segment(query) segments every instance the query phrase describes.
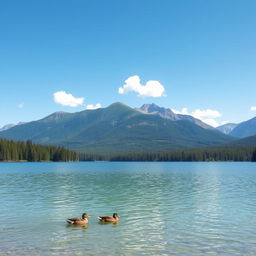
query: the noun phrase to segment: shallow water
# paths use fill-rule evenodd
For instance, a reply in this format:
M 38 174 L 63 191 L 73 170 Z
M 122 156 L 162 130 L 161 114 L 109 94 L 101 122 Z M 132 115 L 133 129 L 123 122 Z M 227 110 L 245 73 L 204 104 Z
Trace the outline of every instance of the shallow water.
M 0 163 L 0 201 L 1 205 L 0 218 L 0 255 L 256 255 L 256 164 L 252 163 L 109 163 Z M 65 219 L 69 217 L 80 217 L 83 212 L 91 214 L 90 223 L 85 227 L 71 227 L 66 225 Z M 117 211 L 121 216 L 119 224 L 115 225 L 111 224 L 106 225 L 98 224 L 97 215 L 111 215 Z

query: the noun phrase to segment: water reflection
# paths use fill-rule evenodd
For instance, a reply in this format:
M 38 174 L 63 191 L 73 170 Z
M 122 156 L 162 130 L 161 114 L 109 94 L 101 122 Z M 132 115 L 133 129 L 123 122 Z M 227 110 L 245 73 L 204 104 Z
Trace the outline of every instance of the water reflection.
M 75 230 L 80 230 L 87 231 L 88 227 L 89 229 L 89 224 L 82 225 L 66 224 L 66 228 L 68 228 L 72 230 L 72 231 Z

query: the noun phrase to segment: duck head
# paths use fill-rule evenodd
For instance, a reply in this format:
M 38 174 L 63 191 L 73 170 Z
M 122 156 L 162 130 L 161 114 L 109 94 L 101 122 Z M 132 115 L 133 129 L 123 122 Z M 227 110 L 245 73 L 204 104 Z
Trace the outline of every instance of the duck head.
M 120 217 L 121 216 L 117 213 L 113 213 L 113 218 L 115 218 L 115 219 Z
M 86 213 L 83 213 L 82 215 L 82 219 L 86 219 L 91 216 Z

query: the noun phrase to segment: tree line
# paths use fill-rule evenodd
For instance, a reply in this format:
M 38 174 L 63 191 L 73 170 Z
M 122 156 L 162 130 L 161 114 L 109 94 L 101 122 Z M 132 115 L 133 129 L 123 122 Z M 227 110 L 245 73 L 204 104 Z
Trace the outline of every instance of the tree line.
M 108 154 L 78 153 L 63 147 L 50 146 L 46 146 L 35 144 L 30 140 L 25 142 L 19 141 L 17 142 L 0 138 L 0 161 L 28 161 L 32 162 L 41 161 L 177 161 L 175 162 L 183 161 L 187 162 L 200 161 L 251 161 L 256 162 L 256 147 L 215 147 L 180 150 L 176 150 L 160 152 L 135 152 L 119 154 Z
M 210 148 L 202 148 L 183 150 L 178 150 L 159 152 L 148 152 L 128 153 L 112 155 L 102 155 L 90 153 L 80 153 L 79 155 L 80 161 L 173 161 L 177 162 L 181 161 L 185 162 L 202 161 L 202 162 L 207 161 L 256 161 L 256 147 L 212 147 Z
M 25 142 L 19 141 L 17 142 L 9 140 L 4 139 L 0 139 L 0 161 L 27 161 L 31 162 L 42 161 L 79 161 L 79 156 L 77 153 L 62 147 L 49 146 L 45 146 L 33 143 L 29 140 Z

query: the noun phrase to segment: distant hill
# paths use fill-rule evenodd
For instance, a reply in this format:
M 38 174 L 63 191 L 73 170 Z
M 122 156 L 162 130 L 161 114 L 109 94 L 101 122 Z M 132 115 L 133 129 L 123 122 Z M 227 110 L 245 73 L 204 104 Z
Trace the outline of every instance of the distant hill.
M 108 107 L 94 110 L 87 110 L 74 113 L 56 112 L 40 120 L 31 122 L 13 127 L 5 131 L 0 132 L 0 137 L 15 140 L 26 140 L 30 139 L 36 143 L 63 146 L 74 150 L 86 152 L 103 153 L 140 152 L 145 152 L 162 151 L 175 149 L 192 148 L 218 145 L 233 140 L 233 138 L 223 134 L 215 129 L 206 129 L 188 120 L 177 120 L 175 121 L 164 118 L 159 115 L 147 114 L 141 112 L 121 103 L 114 103 Z
M 223 145 L 233 147 L 242 146 L 251 146 L 256 147 L 256 136 L 252 136 L 248 137 L 240 139 L 235 140 L 225 144 Z
M 200 120 L 193 117 L 189 115 L 175 114 L 171 109 L 167 108 L 160 107 L 157 105 L 153 103 L 151 104 L 145 104 L 141 106 L 141 107 L 136 110 L 138 110 L 142 112 L 147 114 L 151 114 L 158 115 L 163 118 L 174 121 L 182 120 L 186 120 L 198 125 L 206 129 L 214 129 L 213 127 L 208 125 Z
M 217 127 L 217 129 L 223 133 L 228 135 L 229 134 L 240 124 L 230 123 L 228 123 Z
M 0 132 L 3 131 L 7 130 L 15 126 L 15 124 L 8 124 L 4 125 L 4 126 L 0 128 Z
M 19 122 L 18 124 L 14 124 L 10 123 L 12 124 L 8 124 L 4 125 L 1 129 L 0 127 L 0 132 L 3 131 L 7 130 L 17 125 L 25 124 L 25 122 Z
M 247 121 L 241 123 L 236 126 L 230 133 L 231 136 L 238 137 L 242 138 L 251 136 L 256 135 L 256 117 L 253 118 Z

